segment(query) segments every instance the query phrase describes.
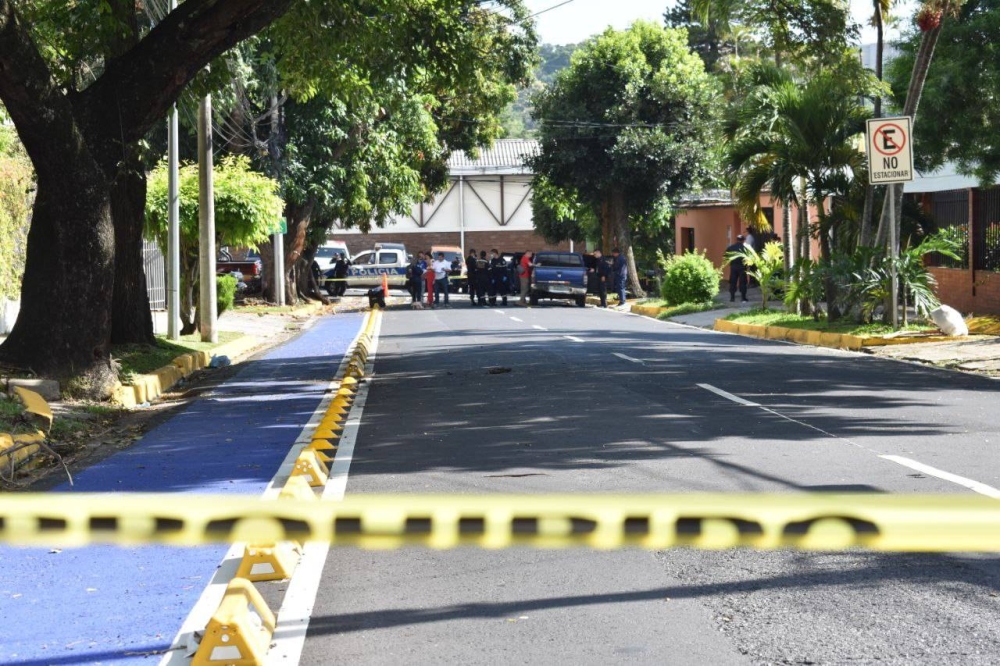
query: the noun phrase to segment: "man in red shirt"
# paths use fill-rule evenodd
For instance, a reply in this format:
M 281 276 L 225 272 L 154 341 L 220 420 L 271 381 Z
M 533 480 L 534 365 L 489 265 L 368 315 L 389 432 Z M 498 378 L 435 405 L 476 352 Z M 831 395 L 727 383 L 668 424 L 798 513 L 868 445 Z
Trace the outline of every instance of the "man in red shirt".
M 522 256 L 517 269 L 520 285 L 520 305 L 526 305 L 526 301 L 529 290 L 530 277 L 533 266 L 532 261 L 533 255 L 533 251 L 526 251 Z

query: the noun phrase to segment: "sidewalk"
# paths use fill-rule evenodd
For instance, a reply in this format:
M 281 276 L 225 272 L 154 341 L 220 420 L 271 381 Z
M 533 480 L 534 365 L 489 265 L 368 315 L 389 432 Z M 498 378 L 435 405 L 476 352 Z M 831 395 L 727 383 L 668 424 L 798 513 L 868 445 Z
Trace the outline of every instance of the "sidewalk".
M 227 552 L 227 545 L 183 549 L 158 546 L 131 548 L 96 546 L 77 549 L 0 548 L 0 617 L 0 663 L 24 666 L 84 663 L 149 663 L 167 648 Z M 322 318 L 300 336 L 243 365 L 232 378 L 202 396 L 128 448 L 75 475 L 75 487 L 60 486 L 53 492 L 150 492 L 262 494 L 322 397 L 362 320 L 361 314 L 345 314 Z M 242 317 L 229 318 L 233 325 L 253 325 Z M 273 323 L 262 322 L 260 329 L 276 330 Z
M 723 319 L 732 314 L 745 311 L 754 308 L 760 307 L 761 303 L 760 288 L 749 288 L 747 297 L 749 302 L 744 303 L 740 302 L 738 293 L 736 302 L 730 302 L 728 291 L 724 290 L 720 292 L 715 299 L 716 303 L 726 305 L 722 308 L 703 312 L 671 317 L 668 321 L 701 328 L 712 329 L 717 319 Z M 773 304 L 780 305 L 779 301 L 772 301 Z
M 876 356 L 912 361 L 945 368 L 956 369 L 1000 378 L 1000 338 L 992 336 L 970 336 L 968 340 L 941 342 L 931 342 L 919 344 L 882 347 L 869 350 Z

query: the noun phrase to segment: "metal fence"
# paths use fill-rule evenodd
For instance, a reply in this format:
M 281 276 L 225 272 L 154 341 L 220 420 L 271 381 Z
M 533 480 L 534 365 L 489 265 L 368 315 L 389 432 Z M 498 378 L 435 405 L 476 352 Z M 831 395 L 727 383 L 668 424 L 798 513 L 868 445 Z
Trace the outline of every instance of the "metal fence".
M 144 269 L 146 280 L 148 296 L 151 310 L 166 310 L 166 278 L 165 259 L 158 245 L 154 242 L 146 240 L 143 244 Z
M 936 254 L 931 256 L 929 261 L 932 265 L 956 268 L 968 268 L 969 200 L 969 190 L 964 189 L 931 193 L 930 198 L 930 214 L 935 220 L 940 231 L 957 242 L 962 249 L 958 252 L 962 259 L 958 260 Z
M 1000 271 L 1000 186 L 976 191 L 974 203 L 974 219 L 973 252 L 976 270 Z

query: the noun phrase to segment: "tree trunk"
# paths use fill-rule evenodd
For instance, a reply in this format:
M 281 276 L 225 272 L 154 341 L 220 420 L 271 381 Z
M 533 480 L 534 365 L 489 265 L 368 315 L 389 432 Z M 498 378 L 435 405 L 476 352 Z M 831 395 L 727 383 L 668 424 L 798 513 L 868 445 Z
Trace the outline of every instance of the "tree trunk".
M 186 257 L 182 255 L 181 277 L 181 293 L 182 297 L 179 312 L 179 316 L 182 326 L 180 331 L 182 335 L 190 335 L 196 332 L 198 327 L 197 304 L 199 265 L 197 255 Z
M 792 257 L 791 255 L 792 247 L 790 243 L 791 223 L 791 211 L 789 202 L 782 202 L 782 243 L 783 247 L 785 280 L 790 279 L 792 263 Z
M 110 364 L 108 347 L 111 327 L 111 297 L 114 280 L 114 236 L 108 185 L 100 169 L 86 151 L 66 152 L 55 162 L 34 159 L 38 183 L 28 242 L 21 296 L 21 309 L 13 330 L 0 349 L 0 357 L 5 363 L 60 380 L 71 380 L 62 387 L 73 394 L 96 399 L 108 399 L 116 375 Z
M 837 303 L 837 285 L 830 271 L 826 271 L 824 278 L 824 292 L 829 321 L 835 321 L 841 316 Z M 819 208 L 819 225 L 820 231 L 819 236 L 821 257 L 828 266 L 832 256 L 832 242 L 825 212 L 821 204 Z
M 625 256 L 627 265 L 629 285 L 633 293 L 639 298 L 644 298 L 646 295 L 640 284 L 632 246 L 631 226 L 626 206 L 624 191 L 617 189 L 612 192 L 610 205 L 611 213 L 611 219 L 617 244 L 621 252 Z
M 797 236 L 797 243 L 799 247 L 799 255 L 800 259 L 810 259 L 810 242 L 809 223 L 808 200 L 804 185 L 799 200 L 799 226 Z
M 112 313 L 111 343 L 120 344 L 154 344 L 155 340 L 144 269 L 143 248 L 143 234 L 147 183 L 138 154 L 138 146 L 134 144 L 127 148 L 127 157 L 118 170 L 110 192 L 111 211 L 115 235 L 115 271 L 113 297 L 111 301 Z

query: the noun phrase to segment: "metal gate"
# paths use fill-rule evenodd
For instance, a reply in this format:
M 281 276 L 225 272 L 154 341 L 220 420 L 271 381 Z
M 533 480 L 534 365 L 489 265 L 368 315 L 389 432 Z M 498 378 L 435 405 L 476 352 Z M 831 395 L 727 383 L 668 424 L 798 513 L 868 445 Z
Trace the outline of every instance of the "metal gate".
M 147 291 L 151 310 L 166 310 L 166 282 L 165 259 L 157 243 L 144 239 L 143 246 L 144 271 L 146 279 Z
M 935 220 L 940 230 L 952 239 L 960 243 L 960 249 L 957 253 L 962 259 L 957 260 L 941 255 L 935 254 L 930 257 L 930 265 L 958 268 L 968 268 L 969 200 L 969 189 L 937 192 L 930 194 L 930 213 Z
M 976 270 L 1000 271 L 1000 186 L 977 191 L 974 199 L 974 218 L 973 251 Z

